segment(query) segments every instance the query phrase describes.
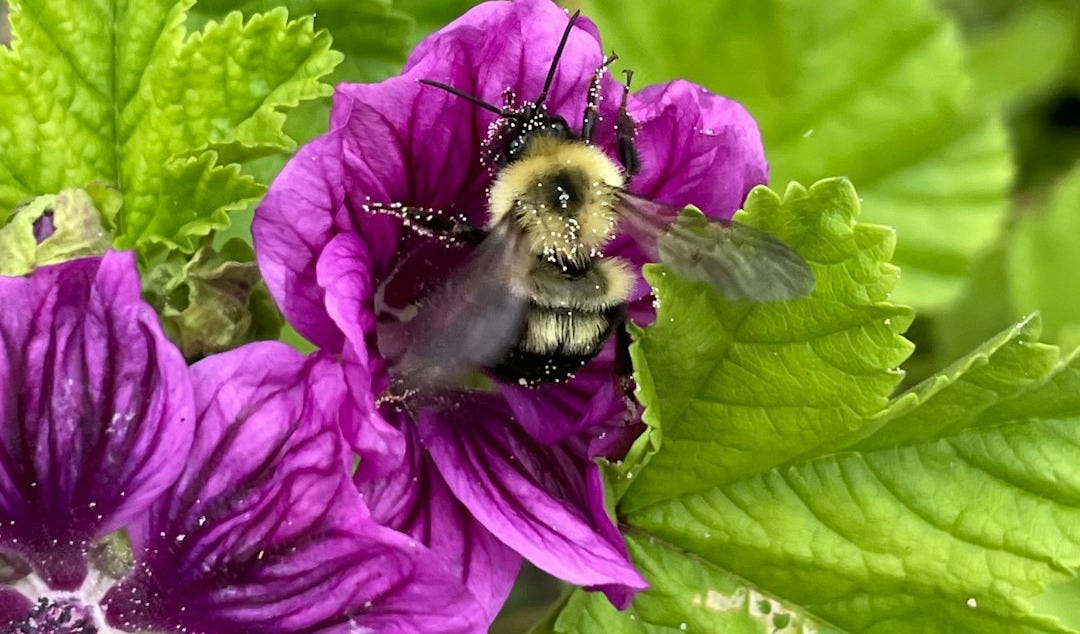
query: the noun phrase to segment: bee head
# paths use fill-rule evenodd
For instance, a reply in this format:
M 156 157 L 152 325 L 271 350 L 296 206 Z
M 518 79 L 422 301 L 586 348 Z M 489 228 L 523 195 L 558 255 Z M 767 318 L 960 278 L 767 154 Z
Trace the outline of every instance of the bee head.
M 515 162 L 523 156 L 535 138 L 554 138 L 560 140 L 573 138 L 573 133 L 563 116 L 549 114 L 545 104 L 557 67 L 580 11 L 570 17 L 550 65 L 540 94 L 535 100 L 526 102 L 518 107 L 513 106 L 513 93 L 509 88 L 505 94 L 506 105 L 500 108 L 476 96 L 459 90 L 445 83 L 421 78 L 420 83 L 441 89 L 464 99 L 499 116 L 490 129 L 482 154 L 484 163 L 495 169 L 500 169 Z
M 495 122 L 485 143 L 483 157 L 484 163 L 499 170 L 521 159 L 536 140 L 542 138 L 560 140 L 572 138 L 573 134 L 564 118 L 557 115 L 550 115 L 543 104 L 526 103 L 522 107 L 508 111 Z

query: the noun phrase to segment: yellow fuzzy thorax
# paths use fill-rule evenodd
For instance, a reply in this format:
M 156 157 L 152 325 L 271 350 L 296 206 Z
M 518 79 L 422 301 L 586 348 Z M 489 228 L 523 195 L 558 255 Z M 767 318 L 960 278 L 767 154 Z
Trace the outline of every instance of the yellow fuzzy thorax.
M 490 226 L 495 226 L 508 214 L 525 237 L 532 253 L 538 257 L 565 265 L 582 265 L 598 255 L 601 248 L 612 238 L 617 221 L 614 192 L 624 185 L 624 177 L 619 167 L 599 149 L 580 140 L 569 140 L 552 137 L 531 138 L 523 156 L 498 173 L 489 193 Z

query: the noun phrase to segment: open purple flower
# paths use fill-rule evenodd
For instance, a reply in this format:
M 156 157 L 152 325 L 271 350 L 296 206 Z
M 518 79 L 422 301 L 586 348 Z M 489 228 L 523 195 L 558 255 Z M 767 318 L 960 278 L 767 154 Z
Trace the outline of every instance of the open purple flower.
M 330 132 L 305 146 L 282 171 L 257 212 L 253 229 L 259 265 L 291 325 L 323 349 L 349 358 L 357 417 L 346 432 L 362 458 L 356 481 L 378 520 L 410 533 L 459 565 L 462 577 L 480 601 L 493 601 L 509 590 L 506 547 L 571 583 L 602 589 L 621 607 L 646 584 L 629 562 L 624 543 L 604 508 L 597 455 L 612 456 L 613 447 L 637 430 L 615 378 L 613 343 L 567 382 L 536 388 L 500 384 L 497 392 L 468 394 L 451 407 L 426 409 L 411 417 L 375 400 L 389 384 L 376 324 L 389 322 L 424 298 L 463 257 L 462 250 L 404 228 L 396 218 L 365 213 L 365 205 L 398 203 L 465 217 L 483 226 L 492 174 L 480 161 L 493 114 L 461 98 L 417 82 L 423 78 L 444 83 L 498 105 L 508 91 L 525 101 L 539 94 L 567 20 L 566 13 L 548 0 L 484 3 L 419 44 L 401 75 L 375 85 L 339 85 L 334 100 Z M 641 170 L 628 187 L 635 194 L 675 206 L 695 204 L 712 216 L 730 217 L 752 187 L 766 181 L 766 166 L 757 126 L 741 106 L 682 80 L 630 94 L 628 109 L 636 124 Z M 571 32 L 545 104 L 572 123 L 581 121 L 591 80 L 604 57 L 594 24 L 581 18 Z M 597 145 L 614 157 L 616 110 L 623 90 L 607 75 L 601 81 Z M 639 277 L 627 309 L 641 323 L 654 315 L 647 284 Z M 627 238 L 616 238 L 605 251 L 641 266 L 645 253 Z
M 142 301 L 132 254 L 113 253 L 39 269 L 28 278 L 0 278 L 1 379 L 5 387 L 0 433 L 0 618 L 5 631 L 79 632 L 151 630 L 161 632 L 477 632 L 487 623 L 486 614 L 436 555 L 407 536 L 379 525 L 370 515 L 348 477 L 349 455 L 338 431 L 345 386 L 340 365 L 320 354 L 307 359 L 280 343 L 257 344 L 205 359 L 189 371 L 175 347 L 164 337 L 153 311 Z M 132 562 L 123 562 L 123 538 L 100 539 L 125 528 Z

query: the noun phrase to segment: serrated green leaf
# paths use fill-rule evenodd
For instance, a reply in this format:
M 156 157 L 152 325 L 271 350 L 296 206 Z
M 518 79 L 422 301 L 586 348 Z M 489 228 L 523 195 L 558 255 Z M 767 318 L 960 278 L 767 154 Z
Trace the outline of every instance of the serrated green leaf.
M 978 424 L 997 424 L 997 420 L 987 412 L 1042 382 L 1058 363 L 1060 354 L 1056 347 L 1039 343 L 1040 325 L 1038 317 L 1032 316 L 1004 331 L 946 369 L 913 388 L 892 403 L 873 424 L 876 430 L 866 429 L 871 435 L 856 446 L 860 451 L 931 442 L 953 436 Z
M 665 499 L 762 472 L 796 458 L 835 448 L 859 430 L 862 421 L 882 410 L 903 374 L 896 369 L 912 349 L 900 335 L 912 319 L 910 310 L 885 301 L 899 272 L 888 263 L 895 235 L 883 227 L 855 224 L 859 203 L 853 187 L 843 178 L 818 182 L 809 189 L 793 184 L 782 198 L 766 188 L 754 189 L 737 219 L 776 235 L 809 262 L 814 272 L 817 287 L 809 297 L 784 303 L 738 304 L 727 300 L 698 283 L 688 283 L 652 265 L 645 272 L 660 302 L 656 322 L 642 333 L 631 350 L 648 422 L 662 421 L 661 450 L 639 476 L 635 474 L 622 503 L 625 512 Z
M 151 255 L 160 244 L 167 250 L 186 250 L 192 237 L 209 235 L 211 231 L 229 224 L 228 212 L 244 208 L 247 200 L 258 198 L 265 188 L 252 177 L 242 174 L 237 164 L 221 166 L 214 152 L 206 152 L 196 157 L 178 159 L 170 163 L 163 174 L 164 190 L 156 202 L 157 207 L 150 223 L 144 230 L 147 236 L 143 252 Z M 171 236 L 181 236 L 179 241 Z
M 924 311 L 939 311 L 957 296 L 972 259 L 993 243 L 1001 228 L 1012 171 L 1003 129 L 995 117 L 982 114 L 965 77 L 962 48 L 948 22 L 925 0 L 889 0 L 868 5 L 860 0 L 820 3 L 779 0 L 756 2 L 690 0 L 629 4 L 612 0 L 583 1 L 585 13 L 596 20 L 608 48 L 614 48 L 643 84 L 684 76 L 743 103 L 760 124 L 774 182 L 809 181 L 839 173 L 848 177 L 861 189 L 866 220 L 894 226 L 901 237 L 895 259 L 905 271 L 893 297 Z
M 1058 348 L 1038 343 L 1039 321 L 1034 316 L 1004 331 L 942 373 L 886 403 L 887 385 L 877 382 L 908 348 L 877 312 L 890 307 L 902 322 L 907 313 L 882 301 L 896 272 L 883 262 L 889 253 L 876 228 L 855 224 L 856 198 L 846 181 L 832 179 L 805 189 L 793 186 L 782 199 L 762 188 L 754 192 L 740 218 L 783 238 L 813 266 L 819 285 L 812 296 L 779 306 L 722 307 L 713 293 L 669 276 L 652 275 L 661 300 L 657 322 L 642 333 L 634 351 L 642 401 L 660 438 L 659 449 L 625 492 L 617 511 L 634 560 L 652 584 L 623 614 L 597 598 L 578 591 L 549 622 L 551 631 L 677 632 L 794 631 L 950 633 L 1073 632 L 1078 620 L 1068 611 L 1080 600 L 1080 408 L 1080 353 L 1060 362 Z M 828 365 L 792 357 L 759 333 L 810 333 L 839 314 L 858 337 L 806 337 L 805 351 L 821 352 Z M 816 403 L 823 414 L 775 407 L 792 402 Z M 715 404 L 733 402 L 731 395 L 744 395 L 739 408 L 716 409 Z M 784 451 L 789 445 L 803 449 L 795 456 Z M 820 347 L 819 340 L 848 345 Z
M 204 234 L 227 223 L 222 210 L 241 206 L 263 191 L 250 180 L 223 176 L 225 164 L 295 147 L 293 141 L 281 132 L 285 110 L 304 100 L 329 93 L 319 81 L 341 57 L 329 51 L 329 36 L 315 33 L 309 18 L 289 22 L 284 9 L 252 17 L 244 24 L 238 13 L 189 36 L 182 25 L 191 0 L 134 2 L 50 0 L 12 3 L 13 48 L 0 50 L 0 144 L 6 149 L 0 161 L 0 207 L 9 208 L 31 196 L 100 180 L 117 184 L 125 199 L 117 220 L 116 246 L 146 251 L 165 244 L 191 252 Z M 225 188 L 205 198 L 206 208 L 187 202 L 183 214 L 174 217 L 175 188 L 193 188 L 210 180 Z
M 240 2 L 233 0 L 200 0 L 193 10 L 193 18 L 188 24 L 200 27 L 210 20 L 219 20 L 235 10 L 247 15 L 270 11 L 277 7 L 286 7 L 292 16 L 309 15 L 314 17 L 316 29 L 325 29 L 332 35 L 335 49 L 346 55 L 345 63 L 336 71 L 334 83 L 338 81 L 378 81 L 398 71 L 405 59 L 407 51 L 407 40 L 414 27 L 414 21 L 409 15 L 397 9 L 391 0 L 244 0 Z
M 1080 252 L 1077 248 L 1080 237 L 1080 164 L 1062 180 L 1046 207 L 1039 213 L 1021 217 L 1014 230 L 1007 252 L 1007 279 L 1013 296 L 1019 308 L 1026 311 L 1040 310 L 1052 340 L 1071 345 L 1080 344 L 1080 338 L 1070 337 L 1065 329 L 1080 327 L 1080 297 L 1077 292 L 1076 273 L 1080 268 Z
M 657 624 L 698 615 L 696 598 L 716 593 L 717 600 L 756 592 L 777 598 L 781 609 L 819 619 L 844 632 L 1071 632 L 1070 612 L 1052 612 L 1076 604 L 1075 576 L 1080 556 L 1080 355 L 1058 364 L 1056 348 L 1033 342 L 1040 325 L 1034 317 L 1004 332 L 944 373 L 897 399 L 881 417 L 887 423 L 865 441 L 840 452 L 784 467 L 689 495 L 680 495 L 624 516 L 635 558 L 655 587 L 634 601 L 637 619 Z M 725 613 L 704 620 L 699 631 L 729 631 L 746 618 Z M 656 565 L 656 555 L 642 552 L 642 544 L 664 551 L 668 559 Z

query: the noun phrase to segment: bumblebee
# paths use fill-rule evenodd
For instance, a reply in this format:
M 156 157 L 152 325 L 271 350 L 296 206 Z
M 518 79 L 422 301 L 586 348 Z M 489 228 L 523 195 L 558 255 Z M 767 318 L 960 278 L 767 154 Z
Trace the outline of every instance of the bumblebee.
M 592 143 L 597 124 L 600 79 L 616 56 L 605 58 L 592 80 L 579 134 L 574 132 L 563 117 L 549 112 L 545 103 L 560 58 L 579 13 L 569 17 L 539 97 L 517 106 L 498 107 L 444 83 L 424 79 L 420 83 L 452 93 L 498 115 L 481 157 L 493 171 L 486 228 L 419 208 L 371 203 L 368 212 L 394 214 L 415 230 L 476 246 L 467 261 L 417 307 L 404 341 L 388 354 L 396 381 L 406 389 L 455 384 L 469 369 L 481 369 L 497 380 L 530 385 L 565 380 L 598 354 L 611 334 L 618 329 L 625 346 L 624 307 L 637 279 L 629 261 L 604 255 L 604 249 L 619 231 L 629 234 L 678 275 L 707 282 L 732 300 L 773 301 L 801 296 L 813 290 L 813 276 L 808 265 L 780 241 L 747 225 L 709 221 L 702 215 L 681 217 L 678 209 L 631 195 L 625 185 L 639 170 L 639 157 L 634 144 L 634 123 L 628 113 L 629 71 L 615 126 L 618 163 Z

